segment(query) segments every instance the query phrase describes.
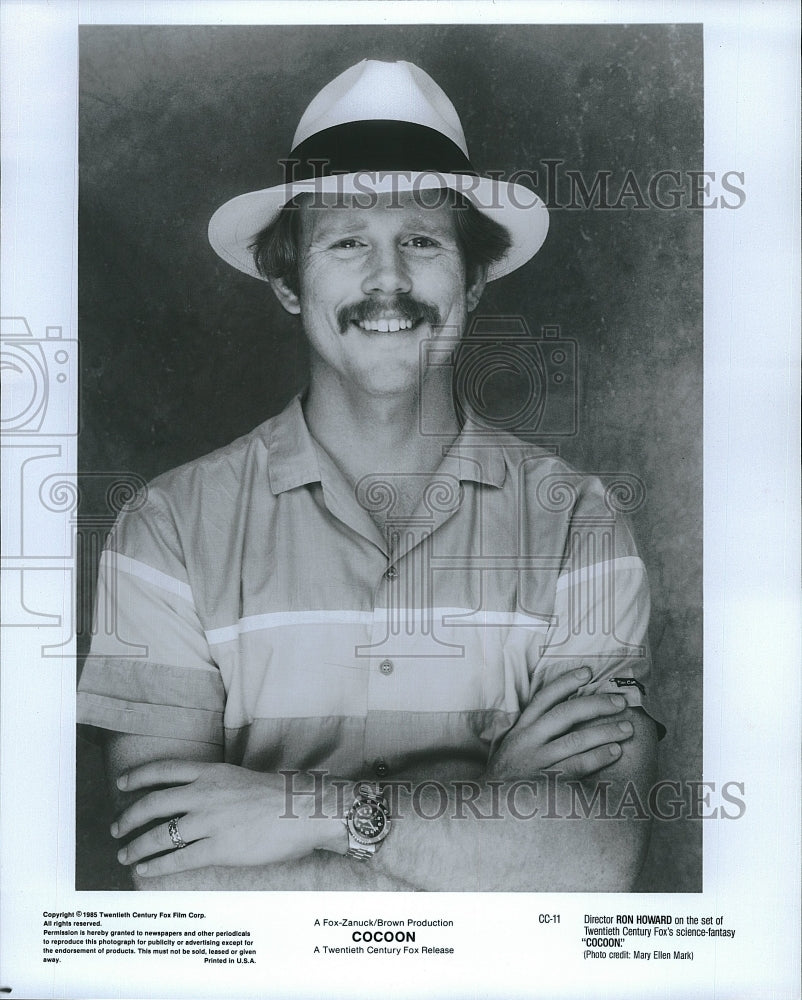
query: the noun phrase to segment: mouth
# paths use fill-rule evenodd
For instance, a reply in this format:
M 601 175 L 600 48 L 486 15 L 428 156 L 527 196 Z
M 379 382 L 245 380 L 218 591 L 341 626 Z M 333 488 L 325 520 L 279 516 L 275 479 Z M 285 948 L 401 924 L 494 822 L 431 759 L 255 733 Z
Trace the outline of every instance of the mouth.
M 436 307 L 428 303 L 403 297 L 397 297 L 381 302 L 368 299 L 354 305 L 350 305 L 339 310 L 336 318 L 342 335 L 351 326 L 362 333 L 371 335 L 394 334 L 406 334 L 427 323 L 432 329 L 440 325 L 440 313 Z
M 402 317 L 389 317 L 380 319 L 364 320 L 356 320 L 352 323 L 361 330 L 370 333 L 395 333 L 411 330 L 419 324 L 421 320 L 413 320 Z

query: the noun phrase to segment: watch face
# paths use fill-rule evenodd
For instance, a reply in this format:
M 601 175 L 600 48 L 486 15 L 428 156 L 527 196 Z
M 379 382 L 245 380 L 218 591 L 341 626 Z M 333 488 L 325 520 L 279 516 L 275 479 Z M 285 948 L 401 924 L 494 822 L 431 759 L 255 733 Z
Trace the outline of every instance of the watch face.
M 376 838 L 384 831 L 386 824 L 386 818 L 384 812 L 377 806 L 367 803 L 362 803 L 355 808 L 352 820 L 354 829 L 359 835 L 368 839 Z

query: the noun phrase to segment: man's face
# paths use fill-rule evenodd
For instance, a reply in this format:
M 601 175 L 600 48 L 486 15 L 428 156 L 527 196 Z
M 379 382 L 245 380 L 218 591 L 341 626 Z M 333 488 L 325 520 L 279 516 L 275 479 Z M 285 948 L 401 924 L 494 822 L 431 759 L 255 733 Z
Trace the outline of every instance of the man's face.
M 457 238 L 451 206 L 427 207 L 416 198 L 396 194 L 392 206 L 390 193 L 370 209 L 347 204 L 323 208 L 312 204 L 303 207 L 299 253 L 299 311 L 312 352 L 313 373 L 322 369 L 348 383 L 347 388 L 378 396 L 408 393 L 419 384 L 420 342 L 428 338 L 460 336 L 469 311 L 476 307 L 484 285 L 483 275 L 468 283 L 462 251 Z

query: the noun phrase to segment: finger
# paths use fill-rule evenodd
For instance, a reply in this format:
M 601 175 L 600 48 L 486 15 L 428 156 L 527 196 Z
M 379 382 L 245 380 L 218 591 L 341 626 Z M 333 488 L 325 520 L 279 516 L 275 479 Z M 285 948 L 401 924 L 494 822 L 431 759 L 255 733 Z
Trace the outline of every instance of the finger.
M 166 819 L 189 812 L 195 804 L 196 795 L 190 786 L 179 786 L 146 794 L 126 809 L 111 826 L 111 835 L 116 838 L 122 838 L 137 829 L 158 819 Z
M 558 771 L 562 779 L 580 779 L 611 765 L 615 763 L 622 755 L 622 749 L 618 743 L 611 743 L 566 759 L 554 764 L 552 768 Z
M 547 713 L 535 723 L 538 728 L 537 736 L 544 743 L 549 742 L 584 722 L 616 714 L 622 711 L 627 705 L 626 699 L 621 695 L 589 695 L 562 702 Z
M 212 852 L 209 840 L 201 840 L 182 850 L 176 850 L 168 854 L 136 864 L 135 870 L 137 875 L 149 878 L 174 874 L 181 872 L 208 867 L 214 863 Z
M 591 667 L 583 666 L 556 678 L 547 684 L 531 699 L 530 703 L 522 714 L 520 721 L 525 723 L 536 720 L 558 704 L 564 701 L 591 679 L 592 675 Z
M 557 763 L 583 754 L 591 750 L 631 739 L 635 729 L 630 722 L 620 721 L 573 731 L 562 736 L 542 747 L 538 754 L 539 759 L 545 761 L 542 767 L 552 767 Z
M 135 767 L 120 775 L 117 780 L 117 785 L 121 790 L 132 791 L 154 785 L 172 785 L 189 783 L 197 779 L 209 765 L 204 762 L 192 761 L 177 759 L 163 759 L 149 762 Z
M 167 851 L 178 851 L 187 850 L 177 848 L 170 835 L 168 822 L 160 824 L 136 838 L 118 851 L 117 858 L 121 864 L 130 865 Z M 185 815 L 177 818 L 177 832 L 184 842 L 190 844 L 201 839 L 199 822 Z

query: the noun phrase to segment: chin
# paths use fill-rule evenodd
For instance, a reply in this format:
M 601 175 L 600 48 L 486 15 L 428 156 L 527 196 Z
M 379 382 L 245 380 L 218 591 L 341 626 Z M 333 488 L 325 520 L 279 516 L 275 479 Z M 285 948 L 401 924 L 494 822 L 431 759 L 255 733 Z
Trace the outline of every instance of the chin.
M 399 371 L 397 365 L 393 371 L 382 372 L 372 369 L 360 373 L 359 383 L 365 393 L 370 396 L 381 397 L 418 395 L 419 381 L 417 367 L 405 377 L 403 371 Z

